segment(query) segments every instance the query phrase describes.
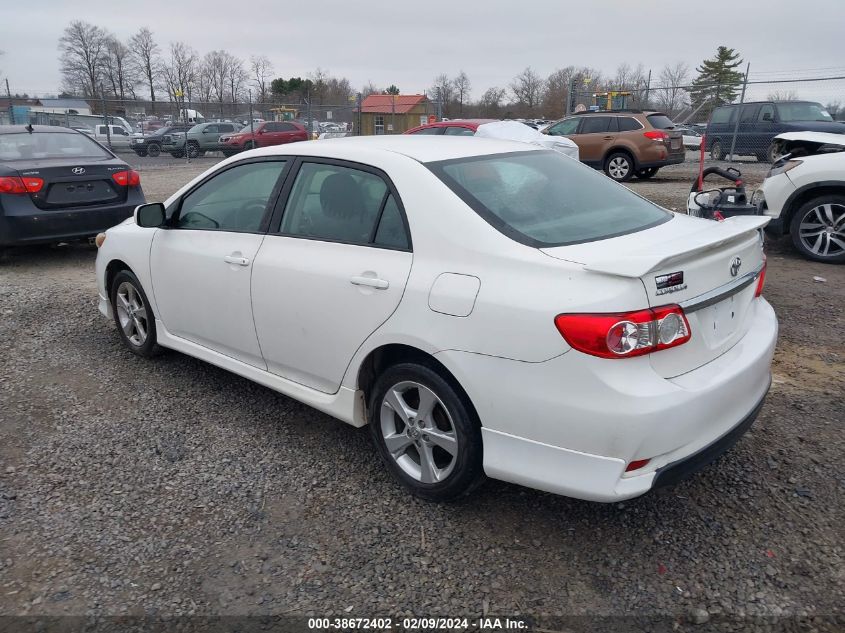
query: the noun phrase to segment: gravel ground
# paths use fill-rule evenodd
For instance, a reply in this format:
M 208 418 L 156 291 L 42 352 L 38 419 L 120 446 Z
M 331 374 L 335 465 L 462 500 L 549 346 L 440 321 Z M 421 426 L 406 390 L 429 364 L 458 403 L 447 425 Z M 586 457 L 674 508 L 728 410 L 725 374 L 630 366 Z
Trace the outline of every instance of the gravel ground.
M 724 459 L 694 479 L 625 503 L 604 505 L 563 498 L 493 481 L 459 504 L 433 505 L 412 499 L 389 480 L 364 429 L 355 429 L 239 377 L 175 352 L 147 362 L 123 350 L 112 325 L 97 313 L 92 247 L 44 247 L 15 252 L 0 271 L 0 486 L 0 614 L 161 617 L 276 614 L 362 616 L 521 614 L 568 617 L 565 630 L 599 630 L 596 620 L 571 619 L 580 615 L 660 617 L 667 623 L 704 622 L 728 629 L 842 630 L 844 598 L 845 453 L 842 432 L 843 413 L 845 269 L 802 261 L 786 242 L 768 244 L 769 264 L 766 292 L 782 323 L 772 389 L 756 425 Z M 148 199 L 160 200 L 215 161 L 137 160 Z M 683 208 L 695 166 L 688 164 L 661 171 L 653 181 L 632 183 L 632 189 L 669 207 Z M 742 166 L 751 185 L 763 178 L 763 165 Z M 610 630 L 641 630 L 627 621 L 603 620 Z M 9 630 L 22 630 L 22 618 Z

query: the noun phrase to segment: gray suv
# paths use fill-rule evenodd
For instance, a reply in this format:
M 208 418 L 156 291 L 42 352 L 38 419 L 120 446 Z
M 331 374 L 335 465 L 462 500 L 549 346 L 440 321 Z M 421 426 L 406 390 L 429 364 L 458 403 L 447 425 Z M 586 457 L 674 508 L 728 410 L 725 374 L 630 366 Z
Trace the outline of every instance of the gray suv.
M 202 155 L 208 151 L 220 151 L 222 147 L 219 141 L 221 135 L 229 135 L 240 130 L 242 126 L 238 123 L 226 122 L 211 122 L 197 124 L 188 130 L 187 134 L 181 133 L 166 134 L 162 140 L 162 150 L 170 153 L 173 157 L 178 158 L 184 156 L 186 149 L 189 157 L 194 158 Z

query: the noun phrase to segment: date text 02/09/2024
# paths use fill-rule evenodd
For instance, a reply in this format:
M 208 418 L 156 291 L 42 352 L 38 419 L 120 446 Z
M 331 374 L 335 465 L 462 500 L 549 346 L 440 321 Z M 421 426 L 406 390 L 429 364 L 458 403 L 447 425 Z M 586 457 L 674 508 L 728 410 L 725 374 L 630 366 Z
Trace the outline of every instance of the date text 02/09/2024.
M 478 618 L 456 617 L 405 617 L 400 620 L 388 617 L 376 617 L 308 618 L 308 629 L 312 631 L 386 631 L 390 630 L 411 631 L 447 631 L 462 630 L 485 631 L 526 631 L 530 629 L 529 623 L 525 618 L 495 617 L 491 616 Z

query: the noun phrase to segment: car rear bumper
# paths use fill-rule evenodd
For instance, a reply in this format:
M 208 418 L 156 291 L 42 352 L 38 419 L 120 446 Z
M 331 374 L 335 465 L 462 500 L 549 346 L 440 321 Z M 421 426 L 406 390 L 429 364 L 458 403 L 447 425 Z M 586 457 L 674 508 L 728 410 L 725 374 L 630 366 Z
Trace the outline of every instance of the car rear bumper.
M 33 206 L 31 210 L 12 212 L 8 210 L 0 216 L 0 246 L 17 246 L 49 243 L 90 237 L 120 223 L 133 214 L 136 206 L 145 202 L 143 195 L 139 190 L 137 194 L 129 196 L 126 202 L 118 205 L 104 207 L 49 210 L 42 210 Z
M 680 153 L 682 154 L 669 154 L 666 158 L 662 159 L 643 162 L 638 163 L 638 168 L 640 169 L 656 167 L 662 167 L 670 165 L 684 163 L 686 159 L 685 152 Z
M 639 496 L 652 489 L 660 476 L 666 484 L 683 470 L 692 471 L 728 448 L 751 423 L 770 385 L 770 367 L 777 335 L 777 319 L 766 300 L 755 300 L 749 332 L 722 356 L 694 370 L 670 380 L 660 376 L 652 369 L 648 356 L 621 360 L 608 360 L 591 357 L 573 350 L 543 363 L 529 363 L 448 350 L 437 354 L 466 390 L 479 415 L 482 427 L 485 472 L 491 477 L 563 495 L 595 501 L 612 502 Z M 648 465 L 626 474 L 625 468 L 631 461 L 650 458 Z

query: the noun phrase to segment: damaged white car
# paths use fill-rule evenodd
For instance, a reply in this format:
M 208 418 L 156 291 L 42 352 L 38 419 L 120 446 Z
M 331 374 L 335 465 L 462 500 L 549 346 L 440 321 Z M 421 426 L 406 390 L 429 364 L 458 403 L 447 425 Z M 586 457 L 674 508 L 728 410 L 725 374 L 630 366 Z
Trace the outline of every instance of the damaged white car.
M 778 237 L 789 234 L 796 249 L 808 259 L 829 263 L 845 263 L 845 135 L 819 132 L 789 132 L 776 137 L 781 156 L 772 166 L 759 190 L 755 192 L 753 200 L 762 214 L 773 218 L 766 229 L 770 234 Z

